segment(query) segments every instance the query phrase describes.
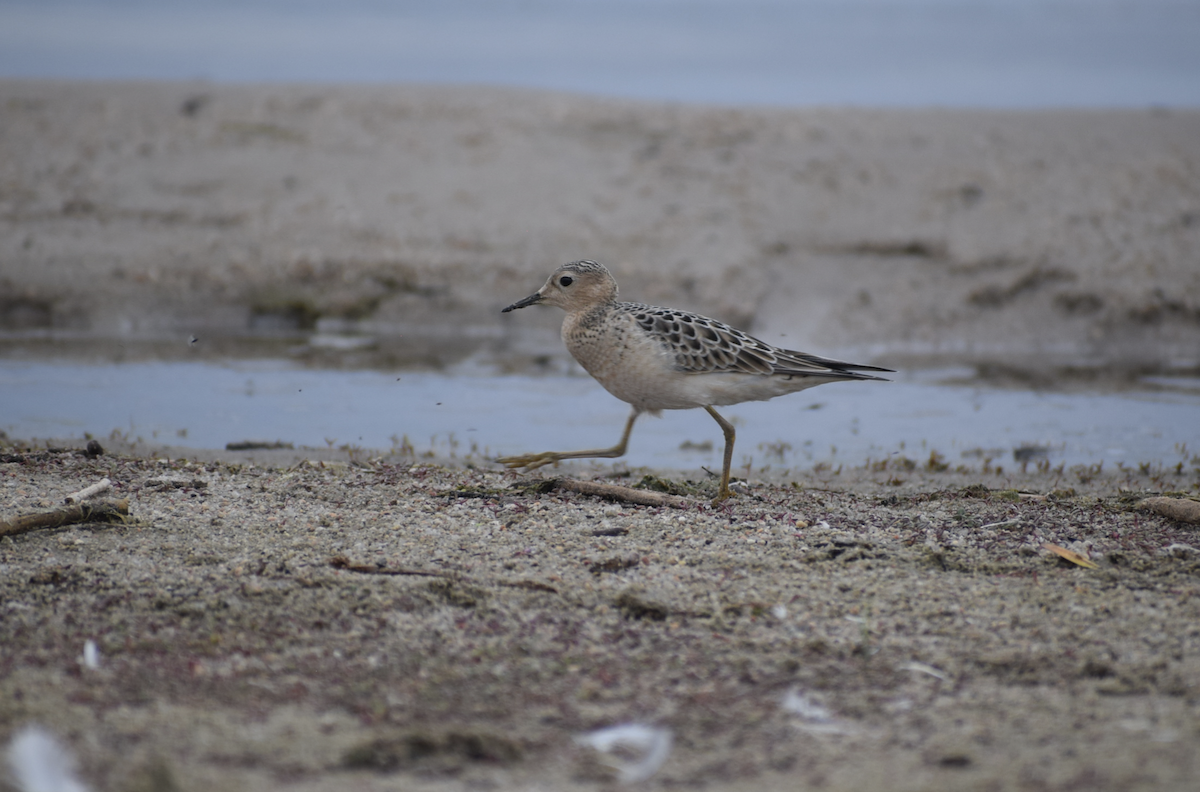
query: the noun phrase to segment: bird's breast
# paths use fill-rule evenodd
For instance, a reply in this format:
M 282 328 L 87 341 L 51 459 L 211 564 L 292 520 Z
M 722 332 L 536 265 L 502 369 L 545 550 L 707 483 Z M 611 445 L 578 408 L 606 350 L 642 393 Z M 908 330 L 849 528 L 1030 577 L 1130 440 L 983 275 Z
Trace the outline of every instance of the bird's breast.
M 617 311 L 593 311 L 576 315 L 569 314 L 563 324 L 562 337 L 568 350 L 584 369 L 614 396 L 642 410 L 674 409 L 698 406 L 694 403 L 681 403 L 671 394 L 678 374 L 674 367 L 673 357 L 668 350 L 639 327 L 633 317 Z

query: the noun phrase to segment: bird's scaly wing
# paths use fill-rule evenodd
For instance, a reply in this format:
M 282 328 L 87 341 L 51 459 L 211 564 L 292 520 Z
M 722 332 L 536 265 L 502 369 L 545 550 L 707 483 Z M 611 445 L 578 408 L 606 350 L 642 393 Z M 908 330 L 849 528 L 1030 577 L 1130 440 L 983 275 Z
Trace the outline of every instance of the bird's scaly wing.
M 674 357 L 677 370 L 690 373 L 739 373 L 760 375 L 811 376 L 834 379 L 876 379 L 868 375 L 858 374 L 856 370 L 890 371 L 885 369 L 848 363 L 775 347 L 717 320 L 684 311 L 634 303 L 623 303 L 618 306 L 631 314 L 640 328 L 665 346 Z

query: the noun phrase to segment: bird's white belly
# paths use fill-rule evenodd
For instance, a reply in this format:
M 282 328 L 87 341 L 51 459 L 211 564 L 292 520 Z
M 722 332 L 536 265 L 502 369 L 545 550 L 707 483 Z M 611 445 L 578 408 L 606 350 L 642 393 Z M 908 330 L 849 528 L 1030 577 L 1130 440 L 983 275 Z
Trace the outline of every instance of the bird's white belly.
M 709 406 L 731 405 L 747 401 L 765 400 L 827 382 L 823 378 L 735 372 L 696 373 L 678 370 L 673 354 L 660 343 L 630 324 L 617 323 L 607 327 L 603 333 L 569 334 L 564 330 L 564 341 L 575 359 L 611 394 L 641 411 L 653 412 L 665 409 L 688 409 Z

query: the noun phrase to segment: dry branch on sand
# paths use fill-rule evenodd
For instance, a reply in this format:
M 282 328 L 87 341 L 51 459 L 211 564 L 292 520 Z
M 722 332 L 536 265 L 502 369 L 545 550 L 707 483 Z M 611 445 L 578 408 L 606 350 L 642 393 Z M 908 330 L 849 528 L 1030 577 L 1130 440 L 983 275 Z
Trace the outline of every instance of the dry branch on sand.
M 1150 511 L 1177 521 L 1200 525 L 1200 501 L 1187 498 L 1179 498 L 1159 496 L 1144 499 L 1138 503 L 1138 509 Z
M 54 528 L 68 525 L 86 523 L 120 523 L 125 521 L 129 514 L 129 502 L 127 498 L 119 501 L 106 501 L 93 504 L 80 504 L 50 511 L 19 516 L 9 521 L 0 521 L 0 536 L 11 536 L 43 528 Z
M 106 491 L 111 488 L 111 481 L 107 478 L 103 478 L 98 482 L 82 489 L 78 491 L 65 496 L 64 501 L 67 504 L 79 503 L 92 498 L 101 493 Z
M 572 479 L 554 479 L 551 488 L 571 491 L 581 494 L 622 501 L 639 505 L 678 508 L 684 508 L 692 503 L 686 498 L 678 496 L 616 485 Z

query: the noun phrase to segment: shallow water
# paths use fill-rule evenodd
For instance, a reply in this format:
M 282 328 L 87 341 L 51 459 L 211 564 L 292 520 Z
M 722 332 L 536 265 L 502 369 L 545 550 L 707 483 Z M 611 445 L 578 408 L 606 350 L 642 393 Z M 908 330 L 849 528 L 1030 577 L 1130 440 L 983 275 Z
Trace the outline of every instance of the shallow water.
M 585 375 L 507 376 L 456 373 L 351 371 L 306 368 L 287 361 L 84 363 L 0 360 L 0 428 L 15 438 L 121 437 L 190 448 L 223 448 L 227 443 L 248 440 L 280 441 L 316 448 L 345 445 L 383 450 L 409 444 L 416 453 L 482 457 L 540 451 L 608 447 L 617 441 L 628 409 Z M 1015 464 L 1020 457 L 1052 464 L 1177 464 L 1200 451 L 1200 382 L 1160 377 L 1154 385 L 1165 390 L 1112 394 L 1044 393 L 936 384 L 949 372 L 901 373 L 893 383 L 835 383 L 768 402 L 737 405 L 722 410 L 739 428 L 734 463 L 740 467 L 807 468 L 821 462 L 852 465 L 900 454 L 922 461 L 935 451 L 952 464 Z M 690 410 L 640 418 L 623 464 L 671 469 L 720 466 L 721 431 L 703 411 Z

